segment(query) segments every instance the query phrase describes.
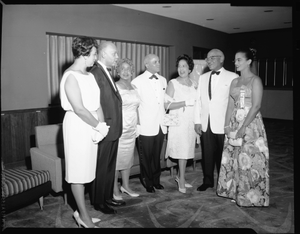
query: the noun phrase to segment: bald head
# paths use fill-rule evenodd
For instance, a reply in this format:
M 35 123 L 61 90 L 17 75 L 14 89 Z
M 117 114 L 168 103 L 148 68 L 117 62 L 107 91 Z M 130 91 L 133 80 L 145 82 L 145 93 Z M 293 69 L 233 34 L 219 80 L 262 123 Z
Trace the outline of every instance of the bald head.
M 145 56 L 144 61 L 144 65 L 147 67 L 146 65 L 151 61 L 151 59 L 158 57 L 154 54 L 149 54 Z
M 113 48 L 115 47 L 114 43 L 113 43 L 110 41 L 104 41 L 100 43 L 99 48 L 99 54 L 104 51 L 108 49 L 109 48 Z
M 98 57 L 100 61 L 108 67 L 110 67 L 115 66 L 117 61 L 119 57 L 118 55 L 117 48 L 113 42 L 109 41 L 102 41 L 99 46 L 99 50 Z
M 145 56 L 144 63 L 145 66 L 148 71 L 154 74 L 159 72 L 160 70 L 160 61 L 158 56 L 154 54 L 149 54 Z

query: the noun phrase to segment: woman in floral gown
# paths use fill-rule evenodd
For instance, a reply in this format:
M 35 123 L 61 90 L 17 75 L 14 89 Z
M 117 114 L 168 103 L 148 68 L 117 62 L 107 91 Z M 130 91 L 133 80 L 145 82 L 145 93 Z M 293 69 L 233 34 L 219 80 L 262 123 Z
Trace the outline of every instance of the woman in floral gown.
M 241 71 L 241 76 L 232 81 L 230 89 L 230 95 L 225 120 L 225 134 L 226 134 L 220 172 L 218 180 L 217 193 L 219 196 L 229 198 L 240 206 L 246 207 L 253 206 L 269 206 L 269 177 L 268 173 L 269 167 L 269 151 L 267 141 L 266 133 L 261 114 L 260 109 L 263 91 L 263 86 L 260 78 L 251 72 L 250 67 L 253 60 L 253 53 L 248 49 L 238 50 L 235 56 L 235 64 L 237 71 Z

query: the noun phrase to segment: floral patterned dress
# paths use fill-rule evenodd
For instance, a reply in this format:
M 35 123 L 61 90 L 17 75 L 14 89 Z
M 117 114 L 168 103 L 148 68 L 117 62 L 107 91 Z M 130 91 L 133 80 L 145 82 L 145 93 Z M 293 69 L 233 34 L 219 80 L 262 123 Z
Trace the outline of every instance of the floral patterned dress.
M 232 199 L 240 206 L 246 207 L 253 206 L 269 206 L 269 177 L 268 173 L 269 167 L 269 152 L 266 134 L 260 111 L 255 118 L 246 128 L 245 136 L 243 137 L 241 146 L 234 146 L 227 136 L 225 138 L 223 153 L 217 188 L 217 194 L 220 196 Z M 251 100 L 251 96 L 252 92 L 251 88 L 252 80 L 245 86 L 237 87 L 233 88 L 230 94 L 236 104 L 230 120 L 230 127 L 232 131 L 237 131 L 242 125 L 248 112 L 252 105 Z M 245 98 L 240 98 L 243 94 Z

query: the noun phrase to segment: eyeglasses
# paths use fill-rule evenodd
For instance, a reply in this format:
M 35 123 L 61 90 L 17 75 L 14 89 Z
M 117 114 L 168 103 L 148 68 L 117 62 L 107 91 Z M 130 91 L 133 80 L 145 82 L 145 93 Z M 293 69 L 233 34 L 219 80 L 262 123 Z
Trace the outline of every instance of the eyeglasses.
M 218 57 L 223 57 L 221 56 L 212 56 L 205 59 L 206 62 L 213 60 L 214 60 Z

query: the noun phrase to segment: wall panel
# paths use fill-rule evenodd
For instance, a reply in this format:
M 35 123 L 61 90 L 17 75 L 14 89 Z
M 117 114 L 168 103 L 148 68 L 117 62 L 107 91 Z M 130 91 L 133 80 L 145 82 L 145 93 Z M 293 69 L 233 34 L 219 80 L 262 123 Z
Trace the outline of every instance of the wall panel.
M 12 111 L 5 111 L 1 112 L 1 158 L 6 168 L 10 168 L 16 166 L 25 165 L 30 169 L 30 148 L 35 146 L 35 126 L 49 124 L 59 123 L 63 121 L 64 111 L 59 107 L 51 107 L 47 108 L 37 109 L 32 109 Z

